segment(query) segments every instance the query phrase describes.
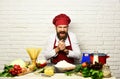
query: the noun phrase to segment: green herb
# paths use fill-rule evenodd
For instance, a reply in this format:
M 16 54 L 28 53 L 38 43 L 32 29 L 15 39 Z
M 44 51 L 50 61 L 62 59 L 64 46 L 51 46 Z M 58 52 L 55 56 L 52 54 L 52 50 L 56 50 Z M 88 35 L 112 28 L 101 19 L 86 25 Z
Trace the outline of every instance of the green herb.
M 77 64 L 74 70 L 66 71 L 65 74 L 69 76 L 73 75 L 72 74 L 80 72 L 82 69 L 82 65 L 80 63 L 78 66 Z
M 13 68 L 13 65 L 6 65 L 5 64 L 4 69 L 1 73 L 0 71 L 0 77 L 12 77 L 12 76 L 9 72 L 10 69 Z
M 75 69 L 72 71 L 76 72 L 79 72 L 83 69 L 81 64 L 77 65 L 76 65 Z
M 68 76 L 70 76 L 74 73 L 76 72 L 73 71 L 67 71 L 64 73 Z
M 80 65 L 76 65 L 75 69 L 70 71 L 66 71 L 65 74 L 69 76 L 73 75 L 71 74 L 77 74 L 75 73 L 81 72 L 82 74 L 82 76 L 86 78 L 87 77 L 91 77 L 93 79 L 102 79 L 103 77 L 103 72 L 101 70 L 97 70 L 86 67 L 82 67 L 81 64 Z
M 91 73 L 90 75 L 90 69 L 89 69 L 86 67 L 82 69 L 83 78 L 84 77 L 90 77 Z
M 91 75 L 92 79 L 102 79 L 103 77 L 103 72 L 100 70 L 92 70 Z

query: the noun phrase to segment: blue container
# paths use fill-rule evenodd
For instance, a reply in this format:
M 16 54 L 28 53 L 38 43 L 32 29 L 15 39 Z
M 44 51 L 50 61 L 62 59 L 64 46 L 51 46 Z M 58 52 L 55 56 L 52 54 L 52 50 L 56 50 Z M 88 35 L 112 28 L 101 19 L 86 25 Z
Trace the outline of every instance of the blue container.
M 80 63 L 83 64 L 81 63 L 86 62 L 90 63 L 90 54 L 88 53 L 82 53 L 82 59 Z

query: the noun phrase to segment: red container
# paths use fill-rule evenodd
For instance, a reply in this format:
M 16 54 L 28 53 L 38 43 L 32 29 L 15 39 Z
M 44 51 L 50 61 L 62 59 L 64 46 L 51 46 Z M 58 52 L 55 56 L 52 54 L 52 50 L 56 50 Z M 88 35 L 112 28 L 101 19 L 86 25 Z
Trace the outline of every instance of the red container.
M 104 64 L 106 64 L 107 57 L 108 58 L 110 57 L 103 53 L 93 53 L 91 54 L 90 55 L 90 62 L 93 63 L 94 57 L 94 55 L 98 55 L 98 62 Z

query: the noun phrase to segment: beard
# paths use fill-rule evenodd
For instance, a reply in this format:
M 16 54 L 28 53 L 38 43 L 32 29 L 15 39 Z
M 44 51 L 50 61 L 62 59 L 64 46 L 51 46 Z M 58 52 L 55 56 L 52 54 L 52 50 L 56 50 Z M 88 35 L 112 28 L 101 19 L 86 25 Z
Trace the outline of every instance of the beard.
M 63 40 L 61 39 L 65 40 L 66 40 L 66 39 L 68 35 L 68 33 L 64 31 L 60 31 L 62 32 L 57 32 L 57 36 L 59 40 Z M 64 36 L 60 36 L 60 34 L 66 34 Z

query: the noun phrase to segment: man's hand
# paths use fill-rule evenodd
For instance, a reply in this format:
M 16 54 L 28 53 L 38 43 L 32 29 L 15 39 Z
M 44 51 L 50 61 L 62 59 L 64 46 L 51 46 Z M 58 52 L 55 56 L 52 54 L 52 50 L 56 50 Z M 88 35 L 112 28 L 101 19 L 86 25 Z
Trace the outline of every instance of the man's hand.
M 59 47 L 56 47 L 55 50 L 56 54 L 57 53 L 60 51 Z
M 65 48 L 66 47 L 64 42 L 65 41 L 61 40 L 58 42 L 58 46 L 55 48 L 55 52 L 58 53 L 59 51 L 63 51 Z
M 70 50 L 66 49 L 66 46 L 64 40 L 60 40 L 57 47 L 55 49 L 56 53 L 60 52 L 58 51 L 63 51 L 67 54 L 70 52 L 68 51 Z
M 64 51 L 66 54 L 67 56 L 69 54 L 69 50 L 68 49 L 64 49 Z
M 61 51 L 63 51 L 64 50 L 66 46 L 64 41 L 62 40 L 60 40 L 58 46 Z

